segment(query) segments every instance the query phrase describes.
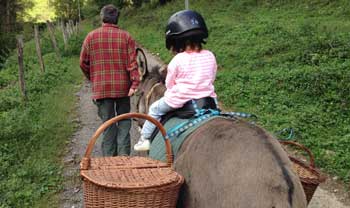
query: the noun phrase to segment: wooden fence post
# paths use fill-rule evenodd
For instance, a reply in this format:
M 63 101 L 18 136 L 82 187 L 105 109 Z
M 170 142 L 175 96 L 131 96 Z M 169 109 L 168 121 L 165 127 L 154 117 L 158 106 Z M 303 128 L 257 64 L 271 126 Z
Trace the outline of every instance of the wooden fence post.
M 71 29 L 72 34 L 74 34 L 75 33 L 74 24 L 73 20 L 69 20 L 69 24 Z
M 45 22 L 47 23 L 47 26 L 49 31 L 50 37 L 52 44 L 52 45 L 54 49 L 58 59 L 62 58 L 61 57 L 58 46 L 56 41 L 54 32 L 54 28 L 51 22 L 49 21 Z
M 18 55 L 19 73 L 19 80 L 20 88 L 22 95 L 23 100 L 26 102 L 27 100 L 27 98 L 25 86 L 24 72 L 23 55 L 23 47 L 24 49 L 23 36 L 21 35 L 20 34 L 17 38 L 17 43 Z
M 68 38 L 70 38 L 72 34 L 70 26 L 70 25 L 67 21 L 66 25 L 66 29 L 68 36 Z
M 40 66 L 42 72 L 45 72 L 44 61 L 43 61 L 41 49 L 40 42 L 38 27 L 37 25 L 34 25 L 34 34 L 36 49 L 37 54 Z
M 77 21 L 75 26 L 76 34 L 78 34 L 80 30 L 80 27 L 79 29 L 80 25 L 80 23 L 81 22 Z
M 64 24 L 64 22 L 65 21 L 61 20 L 61 28 L 63 37 L 65 50 L 67 50 L 68 46 L 68 36 L 66 28 Z

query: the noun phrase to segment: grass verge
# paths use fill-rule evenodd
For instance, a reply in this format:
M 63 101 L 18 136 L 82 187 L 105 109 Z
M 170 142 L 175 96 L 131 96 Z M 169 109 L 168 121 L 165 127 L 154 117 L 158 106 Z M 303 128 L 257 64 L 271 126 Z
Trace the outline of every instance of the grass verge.
M 44 62 L 47 70 L 41 74 L 36 58 L 35 47 L 32 41 L 26 43 L 24 51 L 25 75 L 28 102 L 23 102 L 16 81 L 17 68 L 16 55 L 11 56 L 7 61 L 4 69 L 0 71 L 0 99 L 0 204 L 0 208 L 15 207 L 51 207 L 58 206 L 58 200 L 57 193 L 62 189 L 62 166 L 61 157 L 67 141 L 75 129 L 75 125 L 73 121 L 75 115 L 76 99 L 75 93 L 78 89 L 82 79 L 82 75 L 79 67 L 78 58 L 73 50 L 80 51 L 74 48 L 74 41 L 80 41 L 77 45 L 81 48 L 81 38 L 77 37 L 71 39 L 72 47 L 63 54 L 62 58 L 58 61 L 47 42 L 47 38 L 43 37 Z

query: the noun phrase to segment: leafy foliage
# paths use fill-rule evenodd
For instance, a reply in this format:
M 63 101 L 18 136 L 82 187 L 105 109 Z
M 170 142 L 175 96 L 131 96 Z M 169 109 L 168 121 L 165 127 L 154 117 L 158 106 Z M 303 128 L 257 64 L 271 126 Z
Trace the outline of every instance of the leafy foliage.
M 1 0 L 0 3 L 0 46 L 1 44 L 0 53 L 0 70 L 1 70 L 6 59 L 10 55 L 10 51 L 15 48 L 16 44 L 15 36 L 16 38 L 16 32 L 21 31 L 23 24 L 23 17 L 25 14 L 24 8 L 31 8 L 32 4 L 31 0 Z
M 66 20 L 78 20 L 79 18 L 79 11 L 78 9 L 80 1 L 78 0 L 52 0 L 51 3 L 55 9 L 55 12 L 57 16 L 61 19 Z
M 50 0 L 31 0 L 33 5 L 34 6 L 30 8 L 26 8 L 27 13 L 24 17 L 25 21 L 28 22 L 45 22 L 48 20 L 52 21 L 55 17 L 55 14 L 54 7 L 51 5 Z
M 115 0 L 109 1 L 111 0 L 93 0 L 95 4 L 97 4 L 100 10 L 103 6 L 104 6 L 108 4 L 113 4 L 118 7 L 121 8 L 122 8 L 124 4 L 124 0 Z

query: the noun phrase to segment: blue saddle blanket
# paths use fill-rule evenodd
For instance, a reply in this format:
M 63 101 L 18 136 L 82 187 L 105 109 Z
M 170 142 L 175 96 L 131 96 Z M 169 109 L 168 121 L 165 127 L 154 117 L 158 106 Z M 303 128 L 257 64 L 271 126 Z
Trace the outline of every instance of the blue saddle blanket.
M 210 118 L 204 119 L 197 123 L 195 124 L 197 125 L 188 126 L 186 131 L 183 132 L 177 136 L 170 137 L 170 141 L 172 148 L 172 152 L 175 158 L 181 146 L 187 137 L 199 127 L 205 123 L 219 116 L 211 116 Z M 154 139 L 151 144 L 149 155 L 149 157 L 153 158 L 154 159 L 166 162 L 166 152 L 164 139 L 161 133 L 159 132 Z M 173 128 L 187 122 L 192 119 L 182 119 L 175 117 L 174 117 L 165 123 L 164 127 L 168 133 Z

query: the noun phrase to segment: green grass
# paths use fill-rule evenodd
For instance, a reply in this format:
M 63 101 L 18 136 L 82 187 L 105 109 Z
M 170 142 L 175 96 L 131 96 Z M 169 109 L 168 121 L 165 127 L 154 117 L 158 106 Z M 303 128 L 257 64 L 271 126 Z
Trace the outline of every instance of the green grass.
M 47 34 L 43 34 L 42 43 L 42 48 L 46 70 L 44 74 L 40 72 L 33 41 L 26 42 L 24 52 L 25 77 L 28 100 L 25 104 L 18 89 L 17 76 L 18 71 L 17 64 L 17 57 L 15 53 L 6 62 L 4 69 L 0 71 L 0 179 L 0 207 L 47 207 L 58 206 L 58 199 L 57 194 L 62 188 L 62 165 L 61 158 L 68 140 L 74 131 L 76 127 L 73 121 L 75 117 L 76 96 L 74 94 L 78 89 L 83 77 L 79 67 L 78 57 L 83 37 L 71 37 L 70 46 L 63 54 L 61 61 L 57 60 L 50 45 Z M 62 44 L 60 33 L 56 36 Z M 61 43 L 59 48 L 64 49 Z
M 211 1 L 199 0 L 190 2 L 190 8 L 199 11 L 206 20 L 210 35 L 205 46 L 216 54 L 219 66 L 219 70 L 215 84 L 219 99 L 228 108 L 253 113 L 259 116 L 259 123 L 271 132 L 275 132 L 286 127 L 292 127 L 295 131 L 297 140 L 311 149 L 315 155 L 317 165 L 329 173 L 340 176 L 347 183 L 350 179 L 350 166 L 348 162 L 350 158 L 350 73 L 350 2 L 345 0 L 335 1 L 322 0 L 300 1 L 255 1 L 225 0 Z M 121 19 L 121 25 L 133 35 L 138 42 L 155 53 L 159 53 L 161 58 L 167 63 L 173 56 L 165 49 L 164 38 L 164 31 L 167 20 L 173 13 L 184 8 L 184 1 L 174 1 L 163 7 L 158 7 L 154 5 L 147 5 L 140 9 L 125 11 Z

